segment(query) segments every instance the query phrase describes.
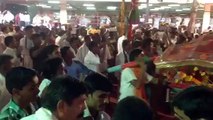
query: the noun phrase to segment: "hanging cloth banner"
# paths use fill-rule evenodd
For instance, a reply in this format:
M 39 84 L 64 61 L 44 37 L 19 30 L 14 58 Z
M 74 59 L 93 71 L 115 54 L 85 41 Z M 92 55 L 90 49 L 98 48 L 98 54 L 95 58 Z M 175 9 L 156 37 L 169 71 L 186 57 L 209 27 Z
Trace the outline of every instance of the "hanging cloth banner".
M 125 34 L 126 32 L 125 16 L 126 10 L 125 4 L 125 0 L 122 0 L 122 2 L 120 6 L 119 16 L 118 21 L 118 30 L 119 36 L 121 36 Z
M 132 0 L 131 3 L 131 10 L 129 14 L 128 23 L 129 23 L 128 26 L 129 24 L 128 31 L 128 39 L 131 40 L 133 39 L 132 29 L 132 25 L 135 24 L 139 24 L 139 9 L 138 11 L 139 0 Z

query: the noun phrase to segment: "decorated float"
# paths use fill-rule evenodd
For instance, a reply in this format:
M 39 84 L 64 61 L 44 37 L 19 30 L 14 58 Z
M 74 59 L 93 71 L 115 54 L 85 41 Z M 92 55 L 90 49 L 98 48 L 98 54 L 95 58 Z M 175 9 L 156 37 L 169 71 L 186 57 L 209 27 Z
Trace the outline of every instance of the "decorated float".
M 167 77 L 167 80 L 171 88 L 177 88 L 181 90 L 191 86 L 200 85 L 209 87 L 213 88 L 213 34 L 206 34 L 208 35 L 204 35 L 199 38 L 188 43 L 172 46 L 171 46 L 159 57 L 155 60 L 155 62 L 159 71 L 159 73 Z

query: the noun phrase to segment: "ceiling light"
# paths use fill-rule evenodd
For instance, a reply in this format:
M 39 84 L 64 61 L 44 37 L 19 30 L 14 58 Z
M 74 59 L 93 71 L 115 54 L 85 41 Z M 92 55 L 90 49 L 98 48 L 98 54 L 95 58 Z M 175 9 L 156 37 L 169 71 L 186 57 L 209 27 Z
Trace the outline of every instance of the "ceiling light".
M 183 8 L 182 10 L 188 11 L 192 9 L 190 8 Z
M 138 9 L 145 9 L 147 7 L 139 6 Z
M 51 8 L 51 6 L 43 6 L 43 8 Z
M 140 6 L 147 6 L 147 4 L 140 4 Z M 153 6 L 153 4 L 149 4 L 149 6 Z
M 52 7 L 45 4 L 38 4 L 35 6 L 38 6 L 44 8 L 50 8 Z
M 158 11 L 160 9 L 150 9 L 150 11 Z
M 56 1 L 50 0 L 52 1 L 48 1 L 48 3 L 53 4 L 59 4 L 60 2 L 61 1 Z
M 88 7 L 94 7 L 94 4 L 83 4 L 83 6 Z
M 94 7 L 88 7 L 85 9 L 90 10 L 96 10 L 96 8 Z
M 180 6 L 180 4 L 170 4 L 167 6 L 173 7 Z
M 118 8 L 115 6 L 108 6 L 107 9 L 110 10 L 116 10 Z
M 167 6 L 163 6 L 160 8 L 164 9 L 168 9 L 172 7 Z
M 176 10 L 176 12 L 181 12 L 183 10 Z
M 140 6 L 148 6 L 145 4 L 140 4 Z
M 74 8 L 71 6 L 66 7 L 69 9 L 70 9 Z

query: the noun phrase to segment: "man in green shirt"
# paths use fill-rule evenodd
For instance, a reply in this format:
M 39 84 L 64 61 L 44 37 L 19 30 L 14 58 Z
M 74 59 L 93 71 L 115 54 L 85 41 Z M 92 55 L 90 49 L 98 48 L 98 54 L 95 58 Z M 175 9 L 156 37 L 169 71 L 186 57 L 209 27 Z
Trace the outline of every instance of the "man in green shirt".
M 10 101 L 1 111 L 0 116 L 0 120 L 18 120 L 33 113 L 36 110 L 34 109 L 33 111 L 33 105 L 30 103 L 36 101 L 37 95 L 39 91 L 38 88 L 38 83 L 39 81 L 37 75 L 35 71 L 27 68 L 21 67 L 15 67 L 17 68 L 13 68 L 11 71 L 10 70 L 6 76 L 6 87 L 9 92 L 12 96 L 11 100 Z

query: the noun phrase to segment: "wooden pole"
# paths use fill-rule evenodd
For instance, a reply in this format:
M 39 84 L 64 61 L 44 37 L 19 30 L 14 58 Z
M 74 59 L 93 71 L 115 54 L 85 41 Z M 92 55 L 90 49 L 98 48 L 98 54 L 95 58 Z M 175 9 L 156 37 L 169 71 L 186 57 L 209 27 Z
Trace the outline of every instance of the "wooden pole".
M 196 32 L 194 31 L 195 29 L 195 25 L 197 14 L 197 10 L 198 4 L 197 0 L 194 0 L 192 6 L 191 14 L 190 19 L 190 21 L 188 25 L 188 30 L 187 30 L 189 34 Z

